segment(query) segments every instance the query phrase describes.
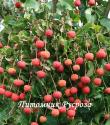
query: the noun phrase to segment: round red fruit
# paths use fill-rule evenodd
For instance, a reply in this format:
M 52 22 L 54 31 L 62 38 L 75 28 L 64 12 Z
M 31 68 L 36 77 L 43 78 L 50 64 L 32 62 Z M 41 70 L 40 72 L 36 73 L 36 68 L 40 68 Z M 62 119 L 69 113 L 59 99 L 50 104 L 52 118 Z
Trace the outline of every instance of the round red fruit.
M 5 91 L 4 95 L 8 98 L 11 98 L 12 94 L 12 92 L 10 91 Z
M 39 120 L 41 124 L 42 123 L 45 123 L 47 120 L 46 116 L 40 116 Z
M 58 86 L 61 87 L 65 87 L 66 85 L 66 80 L 59 80 L 58 82 Z
M 105 121 L 106 120 L 110 119 L 110 114 L 105 114 L 104 117 Z
M 28 115 L 32 113 L 32 112 L 31 108 L 27 107 L 26 106 L 23 110 L 25 114 L 26 113 Z
M 53 31 L 51 29 L 47 29 L 45 32 L 45 36 L 49 38 L 53 36 Z
M 62 93 L 60 91 L 56 91 L 53 93 L 53 97 L 56 99 L 60 99 L 62 97 Z
M 31 125 L 38 125 L 38 123 L 36 122 L 31 122 Z
M 0 68 L 0 74 L 3 74 L 4 72 L 4 70 L 1 66 Z
M 8 74 L 13 75 L 17 74 L 16 73 L 16 69 L 14 68 L 10 68 L 7 70 Z
M 41 53 L 40 53 L 42 58 L 47 59 L 51 58 L 50 57 L 50 52 L 48 51 L 41 51 Z
M 74 110 L 68 110 L 67 112 L 67 116 L 72 117 L 74 117 L 76 113 L 76 111 Z
M 52 95 L 45 95 L 44 97 L 44 101 L 45 103 L 49 103 L 52 102 L 53 98 Z
M 67 97 L 71 96 L 71 89 L 69 88 L 65 90 L 65 94 Z
M 93 82 L 96 86 L 100 86 L 102 82 L 103 81 L 99 78 L 95 78 L 93 81 Z
M 99 68 L 96 70 L 96 74 L 99 76 L 103 76 L 105 73 L 104 69 L 103 68 Z
M 72 103 L 74 102 L 74 98 L 73 97 L 69 97 L 69 102 Z
M 72 60 L 70 59 L 66 59 L 64 62 L 65 65 L 67 66 L 71 66 L 72 64 Z
M 53 66 L 56 70 L 57 69 L 61 66 L 61 62 L 57 61 L 55 61 L 53 62 Z
M 110 94 L 110 87 L 109 87 L 105 89 L 104 92 L 106 94 Z
M 96 54 L 96 56 L 98 59 L 102 59 L 106 58 L 107 54 L 104 49 L 100 49 Z
M 76 34 L 75 31 L 68 31 L 67 33 L 67 37 L 70 39 L 75 38 Z
M 52 109 L 51 114 L 54 118 L 55 117 L 59 116 L 60 113 L 58 109 Z
M 37 67 L 40 66 L 41 63 L 39 59 L 37 58 L 33 59 L 32 60 L 32 65 Z
M 32 87 L 29 85 L 25 85 L 24 87 L 24 91 L 27 92 L 31 91 Z
M 72 95 L 73 94 L 77 94 L 78 90 L 76 87 L 71 87 L 70 91 Z
M 37 76 L 37 77 L 41 79 L 41 78 L 45 78 L 46 77 L 46 73 L 43 71 L 41 70 L 36 72 Z
M 72 67 L 74 71 L 79 71 L 80 70 L 80 66 L 79 65 L 75 65 Z
M 84 84 L 89 84 L 91 80 L 88 76 L 82 76 L 81 78 L 81 82 Z
M 74 3 L 75 6 L 77 7 L 81 6 L 81 1 L 79 0 L 75 0 Z
M 79 77 L 77 74 L 72 74 L 71 77 L 72 82 L 73 81 L 77 81 Z
M 1 41 L 0 44 L 0 48 L 3 48 L 3 45 Z
M 89 0 L 88 3 L 89 6 L 94 6 L 96 3 L 96 1 L 94 0 Z
M 18 61 L 17 65 L 20 69 L 24 69 L 26 66 L 26 62 L 24 61 Z
M 76 64 L 78 65 L 82 65 L 84 63 L 84 59 L 82 57 L 78 57 L 76 60 Z
M 22 6 L 21 2 L 16 2 L 15 5 L 16 8 L 21 8 Z
M 37 40 L 35 44 L 38 49 L 44 48 L 45 44 L 45 42 L 40 40 Z
M 63 73 L 64 71 L 64 66 L 62 65 L 60 65 L 60 67 L 56 69 L 59 73 Z
M 92 53 L 86 53 L 85 55 L 85 59 L 89 61 L 93 61 L 94 59 L 94 54 Z
M 19 96 L 20 100 L 24 100 L 26 95 L 24 94 L 26 93 L 21 93 Z
M 66 111 L 66 107 L 65 106 L 61 106 L 60 108 L 59 106 L 59 112 L 61 113 L 65 113 Z
M 89 94 L 90 92 L 90 88 L 87 86 L 86 86 L 82 88 L 82 92 L 85 94 Z
M 14 83 L 14 85 L 19 87 L 23 85 L 24 85 L 24 81 L 19 79 L 15 79 L 13 83 Z
M 105 66 L 105 70 L 110 71 L 110 63 L 106 63 L 108 64 L 105 64 L 104 68 Z
M 5 93 L 5 89 L 1 88 L 0 89 L 0 95 L 4 95 Z
M 11 99 L 15 102 L 19 101 L 19 95 L 15 93 L 12 93 Z

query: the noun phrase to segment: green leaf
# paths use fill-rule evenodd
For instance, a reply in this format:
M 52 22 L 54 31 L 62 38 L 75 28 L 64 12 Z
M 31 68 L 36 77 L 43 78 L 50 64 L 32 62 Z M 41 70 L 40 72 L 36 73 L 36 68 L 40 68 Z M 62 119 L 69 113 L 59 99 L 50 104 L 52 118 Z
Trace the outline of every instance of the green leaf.
M 110 120 L 109 120 L 104 124 L 106 125 L 110 125 Z
M 87 73 L 87 77 L 88 75 L 89 77 L 93 75 L 94 71 L 94 66 L 92 62 L 89 62 L 88 65 L 89 69 Z
M 108 31 L 110 31 L 110 19 L 104 18 L 100 20 L 101 25 L 107 28 Z

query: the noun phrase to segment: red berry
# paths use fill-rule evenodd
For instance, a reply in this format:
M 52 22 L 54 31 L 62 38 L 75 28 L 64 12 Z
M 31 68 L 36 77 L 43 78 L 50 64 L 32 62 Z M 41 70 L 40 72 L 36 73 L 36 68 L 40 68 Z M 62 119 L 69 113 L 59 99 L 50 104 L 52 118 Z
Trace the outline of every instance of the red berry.
M 66 107 L 65 106 L 61 106 L 60 108 L 59 106 L 59 112 L 61 113 L 65 113 L 66 111 Z
M 21 8 L 22 6 L 21 2 L 16 2 L 15 5 L 16 8 Z
M 24 87 L 24 91 L 27 92 L 31 91 L 32 87 L 29 85 L 25 85 Z
M 81 82 L 79 82 L 78 85 L 79 88 L 83 88 L 84 86 L 85 85 Z
M 99 78 L 95 78 L 93 81 L 93 82 L 96 86 L 100 86 L 102 82 L 103 81 Z
M 79 77 L 77 74 L 72 74 L 71 77 L 72 82 L 73 81 L 77 81 Z
M 45 46 L 45 42 L 40 40 L 37 40 L 35 44 L 38 49 L 40 49 L 44 47 Z
M 40 66 L 41 63 L 39 59 L 37 58 L 33 59 L 32 60 L 32 65 L 37 67 Z
M 37 76 L 37 77 L 41 79 L 41 78 L 45 78 L 46 77 L 46 73 L 43 71 L 41 70 L 36 72 Z
M 80 70 L 80 66 L 79 65 L 75 65 L 72 67 L 74 71 L 79 71 Z
M 12 92 L 10 91 L 5 91 L 4 95 L 8 98 L 11 98 L 12 94 Z
M 19 101 L 19 95 L 15 93 L 12 93 L 11 99 L 15 102 Z
M 0 74 L 3 74 L 4 72 L 4 70 L 1 66 L 0 68 Z
M 61 87 L 65 87 L 66 85 L 66 80 L 59 80 L 58 82 L 58 86 Z
M 45 36 L 49 38 L 53 36 L 53 31 L 51 29 L 47 29 L 45 32 Z
M 3 48 L 3 45 L 1 41 L 0 44 L 0 48 Z
M 4 95 L 5 93 L 5 89 L 1 88 L 0 89 L 0 95 Z
M 104 69 L 103 68 L 99 68 L 96 70 L 96 74 L 99 76 L 103 76 L 105 73 Z
M 82 88 L 82 92 L 85 94 L 89 94 L 90 92 L 90 88 L 87 86 Z
M 31 122 L 31 125 L 38 125 L 38 123 L 36 122 Z
M 72 103 L 74 102 L 74 98 L 73 97 L 69 97 L 69 102 Z
M 52 102 L 53 98 L 52 95 L 45 95 L 44 98 L 44 102 L 48 103 Z
M 56 69 L 59 73 L 63 73 L 64 71 L 64 66 L 62 65 L 60 65 L 60 67 Z
M 104 117 L 105 121 L 106 120 L 110 119 L 110 114 L 105 114 Z
M 76 64 L 81 65 L 85 62 L 84 61 L 82 57 L 78 57 L 76 60 Z
M 102 59 L 106 58 L 107 54 L 104 49 L 100 49 L 96 54 L 96 56 L 98 59 Z
M 81 78 L 81 82 L 84 84 L 89 84 L 91 80 L 90 79 L 88 76 L 82 76 Z
M 91 61 L 93 61 L 94 57 L 93 53 L 86 53 L 85 55 L 85 59 Z
M 20 100 L 24 100 L 25 98 L 25 93 L 21 93 L 19 96 Z
M 6 89 L 6 87 L 3 83 L 1 86 L 0 84 L 0 88 Z
M 94 6 L 96 4 L 95 0 L 89 0 L 88 3 L 89 6 Z
M 109 87 L 105 89 L 104 92 L 106 94 L 110 94 L 110 87 Z
M 75 6 L 77 7 L 81 6 L 81 1 L 79 0 L 75 0 L 74 3 Z
M 67 97 L 71 96 L 71 91 L 70 90 L 72 89 L 69 88 L 65 90 L 65 94 Z
M 41 54 L 41 57 L 45 59 L 49 59 L 50 57 L 50 52 L 48 51 L 41 51 L 40 56 Z
M 27 107 L 26 106 L 23 110 L 25 114 L 26 113 L 28 115 L 32 113 L 32 112 L 31 108 Z
M 67 116 L 72 117 L 74 117 L 76 113 L 76 111 L 74 110 L 68 110 L 67 112 Z
M 13 75 L 17 74 L 16 73 L 16 69 L 14 68 L 10 68 L 7 70 L 8 74 Z
M 106 63 L 108 64 L 105 64 L 104 68 L 105 66 L 105 70 L 110 71 L 110 63 Z
M 62 93 L 60 91 L 56 91 L 53 93 L 53 97 L 56 99 L 60 99 L 62 97 Z
M 51 115 L 54 117 L 60 116 L 58 115 L 60 114 L 58 109 L 52 109 Z
M 14 85 L 19 87 L 23 85 L 24 85 L 24 81 L 19 79 L 15 79 L 13 83 L 14 83 Z
M 76 87 L 71 87 L 70 91 L 72 95 L 73 94 L 77 94 L 78 90 Z
M 22 61 L 18 61 L 17 65 L 20 69 L 24 69 L 26 66 L 26 62 Z
M 39 120 L 41 124 L 42 123 L 45 123 L 47 120 L 46 116 L 40 116 Z
M 68 66 L 72 65 L 72 60 L 70 59 L 66 59 L 64 62 L 65 65 Z
M 76 34 L 75 31 L 68 31 L 67 33 L 67 37 L 70 39 L 75 38 Z
M 56 70 L 57 69 L 61 66 L 61 62 L 57 61 L 55 61 L 53 62 L 53 66 Z
M 81 104 L 81 100 L 79 99 L 75 99 L 74 103 L 76 103 Z

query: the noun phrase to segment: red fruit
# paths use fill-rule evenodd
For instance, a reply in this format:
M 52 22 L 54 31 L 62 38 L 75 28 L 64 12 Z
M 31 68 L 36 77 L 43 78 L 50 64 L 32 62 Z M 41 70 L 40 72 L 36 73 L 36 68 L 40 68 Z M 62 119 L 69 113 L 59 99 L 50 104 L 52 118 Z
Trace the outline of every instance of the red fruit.
M 82 57 L 78 57 L 76 60 L 76 64 L 78 65 L 82 65 L 84 62 L 83 58 Z
M 42 123 L 45 123 L 47 120 L 48 119 L 44 116 L 40 116 L 39 120 L 41 124 Z
M 36 122 L 31 122 L 31 125 L 38 125 L 38 123 Z
M 65 94 L 67 97 L 71 96 L 71 91 L 70 90 L 72 89 L 69 88 L 65 90 Z
M 21 2 L 16 2 L 15 5 L 16 8 L 21 8 L 22 6 Z
M 53 93 L 53 97 L 56 99 L 60 99 L 62 97 L 62 93 L 60 91 L 56 91 Z
M 53 98 L 52 95 L 45 95 L 44 97 L 44 101 L 45 103 L 49 103 L 52 102 Z
M 58 86 L 61 87 L 65 87 L 66 85 L 66 80 L 59 80 L 58 82 Z
M 82 92 L 85 94 L 89 94 L 90 93 L 90 89 L 87 85 L 86 87 L 82 88 Z
M 1 41 L 0 44 L 0 48 L 3 48 L 3 45 Z
M 72 117 L 74 117 L 76 113 L 76 111 L 74 110 L 68 110 L 67 112 L 67 116 Z
M 91 102 L 87 99 L 85 99 L 81 101 L 85 104 L 89 104 Z
M 66 59 L 64 62 L 65 65 L 68 66 L 72 65 L 72 60 L 70 59 Z
M 106 58 L 107 54 L 104 49 L 100 49 L 96 54 L 96 56 L 98 59 L 102 59 Z
M 28 115 L 32 113 L 32 112 L 31 108 L 27 107 L 26 106 L 23 110 L 25 114 L 26 113 Z
M 19 61 L 17 64 L 17 65 L 20 69 L 24 69 L 26 66 L 26 62 L 22 61 Z
M 3 74 L 4 72 L 4 70 L 1 66 L 0 68 L 0 74 Z
M 79 71 L 80 70 L 80 66 L 79 65 L 75 65 L 72 67 L 74 71 Z
M 88 76 L 85 76 L 81 77 L 81 82 L 84 84 L 89 84 L 91 80 L 90 79 Z
M 57 69 L 61 66 L 61 62 L 57 61 L 55 61 L 53 62 L 53 66 L 56 70 Z
M 37 51 L 36 53 L 36 57 L 40 58 L 41 56 L 41 52 L 43 51 Z
M 105 66 L 105 70 L 110 71 L 110 63 L 106 63 L 108 64 L 105 64 L 104 68 Z
M 64 66 L 62 65 L 60 65 L 60 67 L 56 69 L 59 73 L 63 73 L 64 71 Z
M 104 69 L 103 68 L 99 68 L 96 70 L 96 74 L 99 76 L 103 76 L 105 73 Z
M 24 100 L 26 95 L 24 94 L 26 93 L 21 93 L 19 96 L 20 100 Z
M 12 94 L 12 92 L 10 91 L 5 91 L 4 95 L 8 98 L 11 98 Z
M 70 39 L 75 38 L 76 34 L 75 31 L 68 31 L 67 33 L 67 37 Z
M 69 102 L 72 103 L 74 102 L 74 98 L 73 97 L 69 97 Z
M 66 107 L 65 106 L 61 106 L 60 108 L 59 106 L 59 112 L 61 113 L 65 113 L 66 111 Z
M 79 82 L 78 85 L 79 88 L 83 88 L 84 86 L 85 85 L 81 82 Z
M 24 85 L 24 81 L 19 79 L 15 79 L 13 83 L 14 83 L 14 85 L 19 87 L 23 85 Z
M 75 0 L 74 5 L 77 7 L 81 6 L 81 1 L 79 0 Z
M 45 36 L 49 38 L 53 36 L 53 31 L 51 29 L 47 29 L 45 33 Z
M 93 81 L 93 82 L 96 86 L 100 86 L 102 82 L 103 81 L 99 78 L 95 78 Z
M 77 99 L 73 102 L 76 103 L 81 104 L 81 100 L 79 99 Z
M 93 53 L 86 53 L 85 55 L 85 59 L 91 61 L 93 61 L 94 57 Z
M 9 73 L 7 74 L 14 75 L 16 74 L 16 69 L 14 68 L 9 68 L 7 72 Z
M 58 109 L 52 109 L 51 115 L 54 117 L 60 116 L 58 115 L 60 114 Z
M 73 81 L 77 81 L 79 77 L 77 74 L 72 74 L 71 77 L 72 82 Z
M 44 48 L 45 44 L 45 42 L 40 40 L 37 40 L 35 44 L 38 49 Z
M 41 51 L 41 53 L 40 53 L 42 58 L 47 59 L 51 58 L 50 57 L 50 52 L 48 51 Z
M 89 0 L 88 3 L 89 6 L 94 6 L 96 4 L 95 0 Z
M 73 94 L 76 94 L 78 91 L 79 90 L 75 87 L 71 87 L 70 91 L 72 95 Z
M 104 117 L 105 121 L 106 120 L 110 119 L 110 114 L 105 114 Z
M 4 95 L 5 93 L 5 89 L 1 88 L 0 89 L 0 95 Z
M 32 60 L 32 65 L 37 67 L 40 66 L 41 63 L 39 59 L 37 58 L 33 59 Z
M 19 95 L 15 93 L 12 93 L 11 99 L 15 102 L 19 101 Z
M 3 83 L 1 86 L 0 84 L 0 88 L 6 89 L 6 87 Z
M 110 87 L 109 87 L 105 89 L 104 92 L 106 94 L 110 94 Z
M 24 91 L 27 92 L 31 91 L 32 87 L 29 85 L 25 85 L 24 87 Z
M 41 78 L 45 78 L 46 77 L 46 73 L 43 71 L 41 70 L 36 72 L 37 76 L 37 77 L 41 79 Z

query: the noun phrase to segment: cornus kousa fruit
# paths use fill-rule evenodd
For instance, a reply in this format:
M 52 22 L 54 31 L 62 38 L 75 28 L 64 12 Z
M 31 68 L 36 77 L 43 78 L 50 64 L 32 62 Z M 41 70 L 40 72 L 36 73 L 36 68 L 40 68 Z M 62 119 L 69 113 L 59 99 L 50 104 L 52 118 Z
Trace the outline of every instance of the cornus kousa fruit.
M 39 120 L 41 124 L 42 123 L 45 123 L 47 120 L 46 116 L 40 116 Z
M 3 83 L 1 86 L 0 84 L 0 88 L 6 89 L 6 87 Z
M 81 78 L 81 82 L 84 84 L 89 84 L 91 80 L 88 76 L 82 76 Z
M 11 99 L 15 102 L 19 101 L 19 95 L 15 93 L 12 93 Z
M 76 34 L 75 31 L 68 31 L 67 33 L 67 37 L 70 39 L 75 38 Z
M 75 62 L 76 62 L 77 65 L 82 65 L 84 63 L 84 59 L 82 57 L 78 57 Z
M 0 48 L 3 48 L 3 45 L 1 41 L 0 44 Z
M 19 96 L 20 100 L 24 100 L 26 95 L 24 94 L 26 93 L 21 93 Z
M 45 32 L 45 36 L 49 38 L 53 36 L 53 30 L 49 29 L 48 28 Z
M 53 101 L 53 99 L 52 95 L 45 95 L 44 98 L 44 102 L 49 103 Z
M 15 75 L 16 73 L 16 69 L 14 68 L 9 68 L 7 71 L 9 75 Z
M 69 102 L 72 103 L 74 102 L 74 98 L 73 97 L 69 97 Z
M 24 61 L 18 61 L 17 65 L 20 69 L 24 69 L 26 66 L 26 62 Z
M 66 85 L 66 80 L 59 80 L 58 82 L 58 86 L 61 87 L 65 87 Z
M 19 87 L 20 86 L 24 85 L 24 81 L 19 79 L 15 79 L 13 83 L 14 83 L 14 85 Z
M 89 94 L 90 92 L 90 88 L 87 86 L 86 86 L 82 88 L 82 92 L 85 94 Z
M 79 65 L 75 65 L 72 67 L 74 71 L 79 71 L 80 70 L 80 66 Z
M 104 49 L 100 49 L 96 54 L 96 56 L 98 59 L 102 59 L 106 58 L 107 54 Z
M 104 65 L 105 70 L 110 71 L 110 63 L 108 63 Z
M 32 87 L 29 85 L 25 85 L 24 88 L 24 92 L 28 92 L 31 91 Z
M 43 71 L 41 70 L 36 72 L 37 76 L 37 77 L 41 79 L 41 78 L 45 78 L 46 77 L 46 73 Z
M 81 82 L 79 82 L 78 85 L 79 88 L 83 88 L 84 86 L 85 85 Z
M 71 89 L 69 88 L 68 87 L 65 91 L 65 95 L 68 97 L 71 96 Z
M 4 97 L 11 98 L 12 94 L 12 92 L 10 91 L 5 91 L 4 95 L 6 96 Z
M 76 113 L 76 111 L 74 110 L 68 110 L 67 112 L 67 116 L 72 117 L 74 117 Z
M 103 81 L 99 78 L 95 78 L 93 81 L 93 82 L 96 86 L 100 86 L 102 82 Z
M 72 82 L 73 81 L 77 81 L 79 77 L 77 74 L 72 74 L 71 77 Z
M 31 122 L 31 125 L 40 125 L 36 122 Z
M 62 93 L 60 91 L 57 91 L 53 92 L 53 97 L 56 99 L 60 99 L 62 97 Z
M 75 6 L 77 7 L 81 6 L 81 1 L 79 0 L 75 0 L 74 3 Z
M 85 59 L 91 61 L 95 60 L 94 59 L 94 54 L 92 53 L 86 53 L 85 55 Z
M 60 73 L 63 73 L 64 71 L 64 66 L 62 65 L 60 65 L 59 68 L 55 69 Z
M 49 59 L 50 57 L 50 52 L 48 51 L 41 51 L 40 56 L 41 54 L 41 57 L 45 59 Z
M 72 64 L 72 60 L 70 59 L 66 59 L 64 62 L 65 65 L 67 66 L 71 66 Z
M 104 117 L 105 121 L 106 120 L 110 119 L 110 114 L 105 114 Z
M 37 40 L 35 44 L 35 46 L 39 49 L 44 48 L 45 44 L 45 42 L 40 40 Z
M 76 103 L 81 104 L 81 100 L 77 98 L 78 99 L 75 99 L 74 103 Z
M 32 60 L 32 65 L 37 67 L 40 66 L 41 63 L 39 59 L 37 58 L 33 59 Z
M 26 113 L 28 115 L 32 113 L 32 109 L 28 107 L 26 107 L 23 109 L 24 113 Z
M 99 68 L 96 70 L 96 74 L 99 76 L 103 76 L 105 73 L 104 69 L 103 68 Z
M 57 61 L 55 61 L 53 62 L 53 66 L 56 70 L 57 69 L 61 66 L 61 62 Z
M 72 94 L 77 94 L 78 90 L 76 87 L 71 87 L 70 92 Z
M 59 116 L 60 113 L 58 109 L 52 109 L 51 114 L 54 118 L 55 117 Z
M 109 87 L 105 89 L 104 92 L 106 94 L 110 94 L 110 87 Z
M 60 106 L 59 109 L 60 114 L 61 113 L 65 113 L 66 111 L 66 107 L 64 106 Z
M 3 74 L 4 72 L 4 70 L 1 66 L 0 68 L 0 74 Z
M 5 93 L 5 89 L 1 88 L 0 89 L 0 95 L 4 95 Z
M 16 8 L 21 8 L 22 6 L 21 2 L 16 2 L 15 5 Z
M 89 6 L 94 6 L 96 3 L 96 1 L 94 0 L 89 0 L 88 3 Z

